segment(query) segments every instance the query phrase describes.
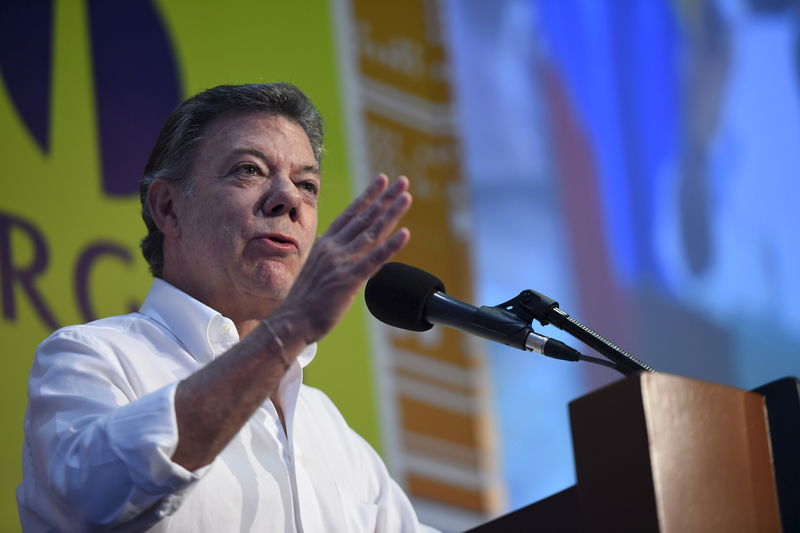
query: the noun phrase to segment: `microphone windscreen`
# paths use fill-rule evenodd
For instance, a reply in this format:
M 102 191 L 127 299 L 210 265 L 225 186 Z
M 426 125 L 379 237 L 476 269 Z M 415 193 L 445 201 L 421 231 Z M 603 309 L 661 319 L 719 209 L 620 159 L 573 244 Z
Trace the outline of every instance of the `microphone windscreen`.
M 446 292 L 443 282 L 435 276 L 423 270 L 406 264 L 394 262 L 385 264 L 366 284 L 365 293 L 366 305 L 374 317 L 391 326 L 414 331 L 426 331 L 434 326 L 424 319 L 425 304 L 435 291 Z

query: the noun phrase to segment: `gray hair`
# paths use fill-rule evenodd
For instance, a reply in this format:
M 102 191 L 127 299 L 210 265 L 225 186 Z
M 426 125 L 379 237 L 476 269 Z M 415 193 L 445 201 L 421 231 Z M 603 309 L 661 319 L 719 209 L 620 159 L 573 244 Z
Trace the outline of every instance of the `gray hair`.
M 190 170 L 205 128 L 213 119 L 230 112 L 265 112 L 286 117 L 301 126 L 309 139 L 318 166 L 322 156 L 323 129 L 321 117 L 310 99 L 297 87 L 289 83 L 279 82 L 267 84 L 221 85 L 199 93 L 180 104 L 167 119 L 152 151 L 140 182 L 140 197 L 142 205 L 142 217 L 149 233 L 141 242 L 142 252 L 154 276 L 161 277 L 163 273 L 163 248 L 164 236 L 155 224 L 147 204 L 147 195 L 150 184 L 158 178 L 177 186 L 183 194 L 188 195 L 191 190 Z

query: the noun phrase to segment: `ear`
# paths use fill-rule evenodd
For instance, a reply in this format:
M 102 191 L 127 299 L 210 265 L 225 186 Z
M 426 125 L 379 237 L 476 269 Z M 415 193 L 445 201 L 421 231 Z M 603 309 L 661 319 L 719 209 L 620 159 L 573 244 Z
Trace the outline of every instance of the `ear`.
M 176 201 L 180 193 L 175 186 L 163 180 L 157 179 L 149 185 L 147 195 L 147 205 L 154 222 L 160 231 L 167 237 L 178 237 L 180 234 L 180 225 L 176 210 Z

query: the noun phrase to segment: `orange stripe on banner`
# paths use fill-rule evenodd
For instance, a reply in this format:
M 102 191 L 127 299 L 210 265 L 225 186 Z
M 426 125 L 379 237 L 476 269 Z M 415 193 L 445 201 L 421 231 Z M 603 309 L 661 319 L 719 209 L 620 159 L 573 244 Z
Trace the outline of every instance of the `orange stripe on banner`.
M 403 368 L 395 368 L 395 375 L 405 377 L 443 389 L 461 394 L 472 396 L 476 396 L 483 391 L 474 387 L 461 386 L 452 384 L 435 378 L 428 375 L 426 375 Z
M 448 80 L 444 66 L 449 62 L 442 41 L 439 14 L 435 3 L 426 1 L 378 2 L 371 0 L 354 0 L 352 4 L 354 17 L 358 30 L 359 69 L 364 76 L 376 79 L 430 101 L 447 102 L 451 100 Z
M 407 479 L 409 491 L 416 496 L 480 512 L 492 510 L 491 496 L 489 492 L 469 489 L 435 480 L 415 474 L 408 474 Z
M 403 428 L 419 433 L 472 448 L 482 448 L 479 438 L 481 434 L 481 417 L 474 415 L 466 415 L 406 397 L 399 397 L 402 423 Z
M 440 327 L 441 342 L 434 346 L 428 346 L 419 339 L 405 333 L 398 334 L 390 331 L 387 335 L 392 345 L 398 349 L 452 365 L 464 369 L 479 371 L 483 368 L 482 361 L 469 355 L 470 351 L 463 349 L 469 340 L 467 335 L 448 328 Z

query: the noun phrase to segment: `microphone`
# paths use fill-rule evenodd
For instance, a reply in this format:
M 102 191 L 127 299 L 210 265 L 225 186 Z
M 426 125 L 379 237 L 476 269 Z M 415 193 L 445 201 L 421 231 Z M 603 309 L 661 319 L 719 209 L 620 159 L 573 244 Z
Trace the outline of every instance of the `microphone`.
M 373 316 L 388 325 L 412 331 L 427 331 L 436 324 L 456 329 L 516 348 L 568 361 L 578 361 L 582 357 L 579 352 L 559 341 L 535 333 L 530 326 L 515 315 L 500 308 L 484 306 L 479 308 L 460 301 L 447 295 L 442 281 L 428 272 L 412 266 L 397 262 L 385 264 L 367 283 L 365 290 L 366 305 Z

